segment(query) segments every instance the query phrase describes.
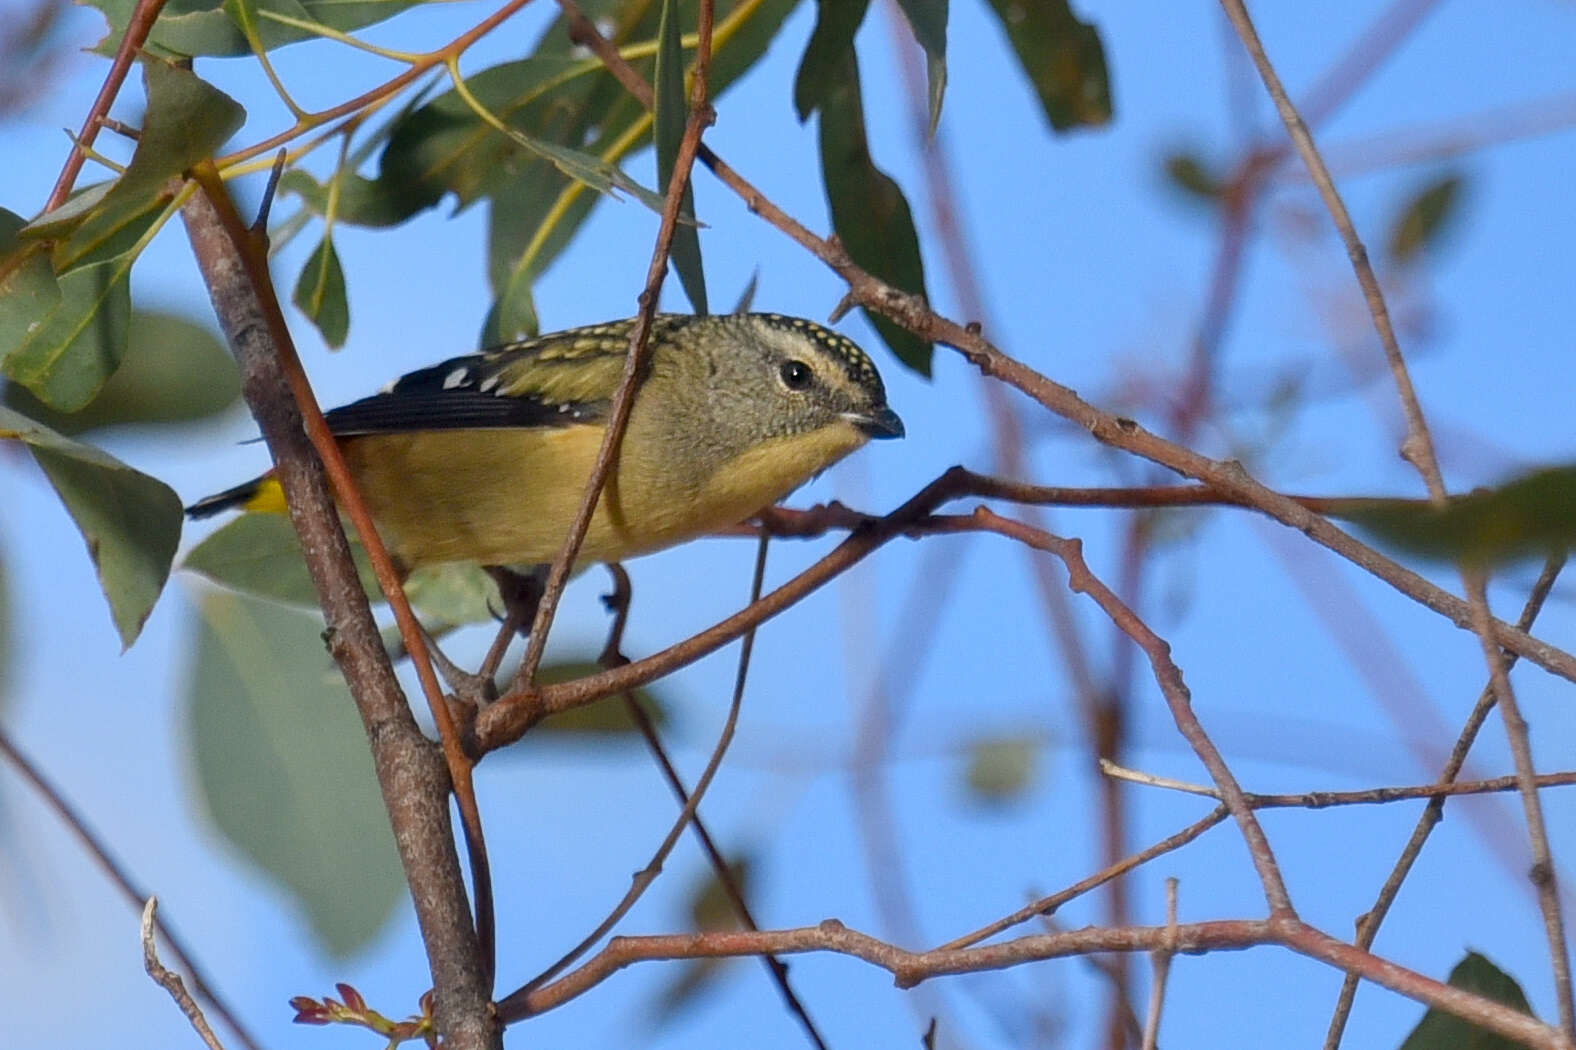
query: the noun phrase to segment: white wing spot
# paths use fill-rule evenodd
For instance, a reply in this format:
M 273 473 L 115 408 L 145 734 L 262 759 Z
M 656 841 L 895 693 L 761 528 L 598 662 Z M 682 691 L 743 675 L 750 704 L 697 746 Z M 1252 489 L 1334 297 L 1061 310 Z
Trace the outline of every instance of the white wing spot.
M 442 385 L 442 389 L 449 390 L 461 387 L 466 383 L 470 376 L 470 372 L 468 368 L 462 366 L 453 370 L 445 376 Z

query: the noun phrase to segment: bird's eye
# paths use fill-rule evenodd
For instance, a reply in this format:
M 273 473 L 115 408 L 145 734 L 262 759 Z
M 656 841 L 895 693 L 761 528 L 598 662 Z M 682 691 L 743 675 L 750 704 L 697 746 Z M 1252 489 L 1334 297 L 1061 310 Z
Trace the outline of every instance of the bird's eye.
M 802 361 L 791 359 L 783 363 L 780 368 L 780 376 L 785 386 L 792 390 L 804 390 L 811 385 L 813 378 L 812 369 Z

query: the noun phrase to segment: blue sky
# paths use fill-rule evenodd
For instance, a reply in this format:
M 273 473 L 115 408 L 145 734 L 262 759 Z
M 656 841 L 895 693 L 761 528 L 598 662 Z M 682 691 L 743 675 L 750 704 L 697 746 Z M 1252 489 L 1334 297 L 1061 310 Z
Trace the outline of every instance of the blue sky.
M 920 902 L 921 941 L 944 941 L 1095 869 L 1095 798 L 1067 676 L 1043 621 L 1024 554 L 1000 539 L 954 537 L 897 543 L 762 631 L 738 741 L 702 810 L 721 841 L 758 856 L 757 912 L 768 926 L 804 925 L 831 915 L 878 934 L 893 877 Z M 1164 185 L 1161 156 L 1182 147 L 1221 165 L 1243 148 L 1231 94 L 1247 98 L 1251 131 L 1278 142 L 1278 124 L 1214 4 L 1081 3 L 1100 28 L 1111 66 L 1118 117 L 1110 129 L 1051 138 L 983 3 L 957 0 L 950 27 L 951 77 L 942 127 L 998 345 L 1099 404 L 1117 407 L 1125 390 L 1174 386 L 1202 309 L 1216 237 L 1213 219 Z M 344 961 L 322 956 L 294 905 L 221 838 L 195 798 L 185 691 L 199 582 L 178 572 L 135 647 L 120 651 L 78 536 L 30 460 L 0 447 L 0 537 L 16 659 L 4 683 L 5 723 L 163 903 L 242 1016 L 272 1045 L 350 1045 L 357 1035 L 291 1029 L 286 999 L 348 981 L 392 1014 L 425 989 L 425 964 L 406 908 L 368 949 Z M 1171 519 L 1180 534 L 1151 565 L 1145 616 L 1172 643 L 1202 719 L 1251 791 L 1339 789 L 1429 780 L 1417 755 L 1446 747 L 1484 679 L 1477 641 L 1298 537 L 1247 513 L 1201 512 Z M 1408 194 L 1449 168 L 1468 179 L 1461 217 L 1425 267 L 1385 279 L 1450 486 L 1464 490 L 1530 464 L 1576 460 L 1569 410 L 1576 136 L 1566 131 L 1340 179 L 1360 232 L 1375 246 Z M 1194 442 L 1288 491 L 1422 494 L 1417 475 L 1398 458 L 1399 408 L 1388 381 L 1346 381 L 1352 363 L 1371 369 L 1380 355 L 1339 243 L 1312 193 L 1291 168 L 1258 218 L 1221 358 L 1222 396 L 1249 399 L 1279 370 L 1341 380 L 1334 392 L 1283 412 L 1250 409 L 1216 418 Z M 479 782 L 499 886 L 502 987 L 513 987 L 596 922 L 665 832 L 676 807 L 639 751 L 536 743 L 483 765 Z M 51 1045 L 189 1045 L 183 1019 L 141 973 L 135 918 L 14 775 L 0 772 L 0 966 L 16 996 L 8 1024 L 19 1043 Z M 1489 111 L 1572 100 L 1573 7 L 1541 0 L 1511 10 L 1444 2 L 1316 136 L 1330 150 L 1442 126 L 1481 134 Z M 391 234 L 343 230 L 337 239 L 351 287 L 351 345 L 330 355 L 299 315 L 291 318 L 322 402 L 353 399 L 410 369 L 471 347 L 486 307 L 480 208 L 451 217 L 440 207 Z M 1378 942 L 1387 957 L 1440 978 L 1470 946 L 1520 978 L 1541 1017 L 1556 1014 L 1536 910 L 1513 800 L 1454 802 Z M 1093 1045 L 1103 987 L 1078 960 L 895 991 L 887 975 L 846 959 L 796 960 L 793 982 L 834 1046 L 912 1046 L 930 1010 L 969 1047 L 1040 1045 L 1014 1026 L 1043 1009 L 1070 1045 Z M 888 510 L 953 462 L 987 467 L 987 432 L 971 367 L 942 349 L 930 384 L 904 373 L 857 316 L 840 327 L 876 354 L 910 437 L 871 447 L 793 497 Z M 1340 975 L 1275 948 L 1177 961 L 1161 1038 L 1170 1045 L 1259 1046 L 1320 1040 Z M 757 966 L 734 965 L 716 994 L 652 1032 L 647 1012 L 672 971 L 640 966 L 513 1036 L 547 1045 L 650 1046 L 805 1045 Z M 790 81 L 812 21 L 808 4 L 791 17 L 763 63 L 722 100 L 709 143 L 792 215 L 826 229 L 812 129 L 792 119 Z M 1416 816 L 1414 806 L 1265 814 L 1264 822 L 1304 918 L 1339 936 L 1366 907 Z M 726 304 L 758 269 L 758 307 L 821 319 L 842 296 L 837 279 L 701 174 L 695 184 L 712 298 Z M 536 290 L 545 329 L 629 315 L 646 268 L 656 217 L 630 203 L 602 206 Z M 638 561 L 627 653 L 653 651 L 726 615 L 746 598 L 751 544 L 713 540 Z M 876 4 L 859 40 L 874 154 L 914 202 L 936 305 L 956 308 L 924 202 L 889 5 Z M 46 195 L 104 67 L 82 55 L 34 107 L 0 127 L 0 205 L 31 215 Z M 1179 877 L 1183 920 L 1257 915 L 1262 902 L 1237 834 L 1228 825 L 1139 872 L 1131 891 L 1138 921 L 1163 919 L 1163 877 Z M 264 466 L 249 420 L 238 412 L 222 424 L 176 434 L 110 433 L 105 446 L 193 499 Z M 902 870 L 871 875 L 846 766 L 867 694 L 908 676 L 887 776 Z M 1271 58 L 1299 97 L 1386 6 L 1253 4 Z M 1015 397 L 1032 434 L 1032 480 L 1060 484 L 1131 484 L 1147 474 Z M 668 683 L 677 756 L 692 779 L 706 759 L 734 674 L 731 648 Z M 971 801 L 960 785 L 968 742 L 1002 734 L 1042 743 L 1029 794 L 998 810 Z M 332 103 L 393 70 L 329 43 L 279 51 L 279 74 L 310 105 Z M 1541 768 L 1568 768 L 1576 737 L 1569 685 L 1526 668 L 1515 673 Z M 209 316 L 187 245 L 172 226 L 137 266 L 133 292 L 141 303 Z M 1185 780 L 1204 780 L 1149 681 L 1135 685 L 1132 765 Z M 643 932 L 677 928 L 703 861 L 687 840 L 623 928 Z M 1071 510 L 1051 515 L 1109 582 L 1120 567 L 1121 514 Z M 1366 987 L 1346 1045 L 1398 1046 L 1421 1008 Z M 394 47 L 445 39 L 489 9 L 467 2 L 403 16 L 367 34 Z M 602 639 L 599 575 L 573 587 L 552 638 L 559 653 L 594 651 Z M 1197 800 L 1130 787 L 1135 849 L 1204 813 Z M 249 107 L 248 141 L 286 122 L 245 64 L 204 62 L 198 69 Z M 920 645 L 909 606 L 950 559 L 960 567 L 934 636 Z M 540 2 L 467 58 L 471 71 L 518 54 L 549 12 Z M 768 579 L 781 581 L 831 546 L 828 540 L 773 545 Z M 1075 597 L 1098 673 L 1113 662 L 1110 625 Z M 1516 567 L 1492 593 L 1497 612 L 1511 619 L 1536 568 Z M 1560 645 L 1576 625 L 1567 590 L 1550 603 L 1538 633 Z M 1573 848 L 1570 800 L 1546 797 L 1557 858 Z M 1476 754 L 1486 775 L 1511 768 L 1496 721 Z M 305 236 L 282 252 L 275 273 L 288 289 L 314 240 Z M 72 10 L 64 29 L 85 46 L 100 33 L 92 11 Z M 1102 918 L 1088 898 L 1060 916 L 1072 928 Z M 1484 824 L 1518 829 L 1486 846 Z M 1329 627 L 1360 625 L 1343 649 Z M 649 151 L 629 171 L 650 184 Z M 1123 408 L 1154 423 L 1154 405 Z

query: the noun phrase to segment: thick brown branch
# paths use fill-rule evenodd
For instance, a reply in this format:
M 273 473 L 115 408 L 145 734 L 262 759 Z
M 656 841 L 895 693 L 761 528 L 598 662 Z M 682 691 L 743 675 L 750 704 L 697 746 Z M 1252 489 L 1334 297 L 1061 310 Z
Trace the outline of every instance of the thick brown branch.
M 479 1049 L 499 1046 L 499 1031 L 491 1015 L 490 991 L 454 845 L 448 807 L 449 777 L 443 758 L 417 727 L 392 670 L 355 567 L 321 463 L 303 427 L 301 414 L 280 366 L 279 343 L 288 337 L 276 298 L 270 294 L 266 268 L 227 196 L 204 193 L 194 194 L 182 214 L 221 325 L 241 367 L 243 392 L 273 457 L 327 622 L 327 644 L 347 681 L 369 739 L 374 765 L 414 902 L 433 977 L 437 1022 L 450 1047 Z

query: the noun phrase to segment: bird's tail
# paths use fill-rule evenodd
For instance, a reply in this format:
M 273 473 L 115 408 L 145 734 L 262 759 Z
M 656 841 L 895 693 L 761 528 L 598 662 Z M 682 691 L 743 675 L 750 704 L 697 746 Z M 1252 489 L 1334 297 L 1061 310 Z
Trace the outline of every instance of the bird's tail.
M 281 486 L 272 472 L 221 492 L 205 497 L 185 508 L 186 516 L 196 519 L 208 517 L 229 510 L 281 513 L 287 509 Z

